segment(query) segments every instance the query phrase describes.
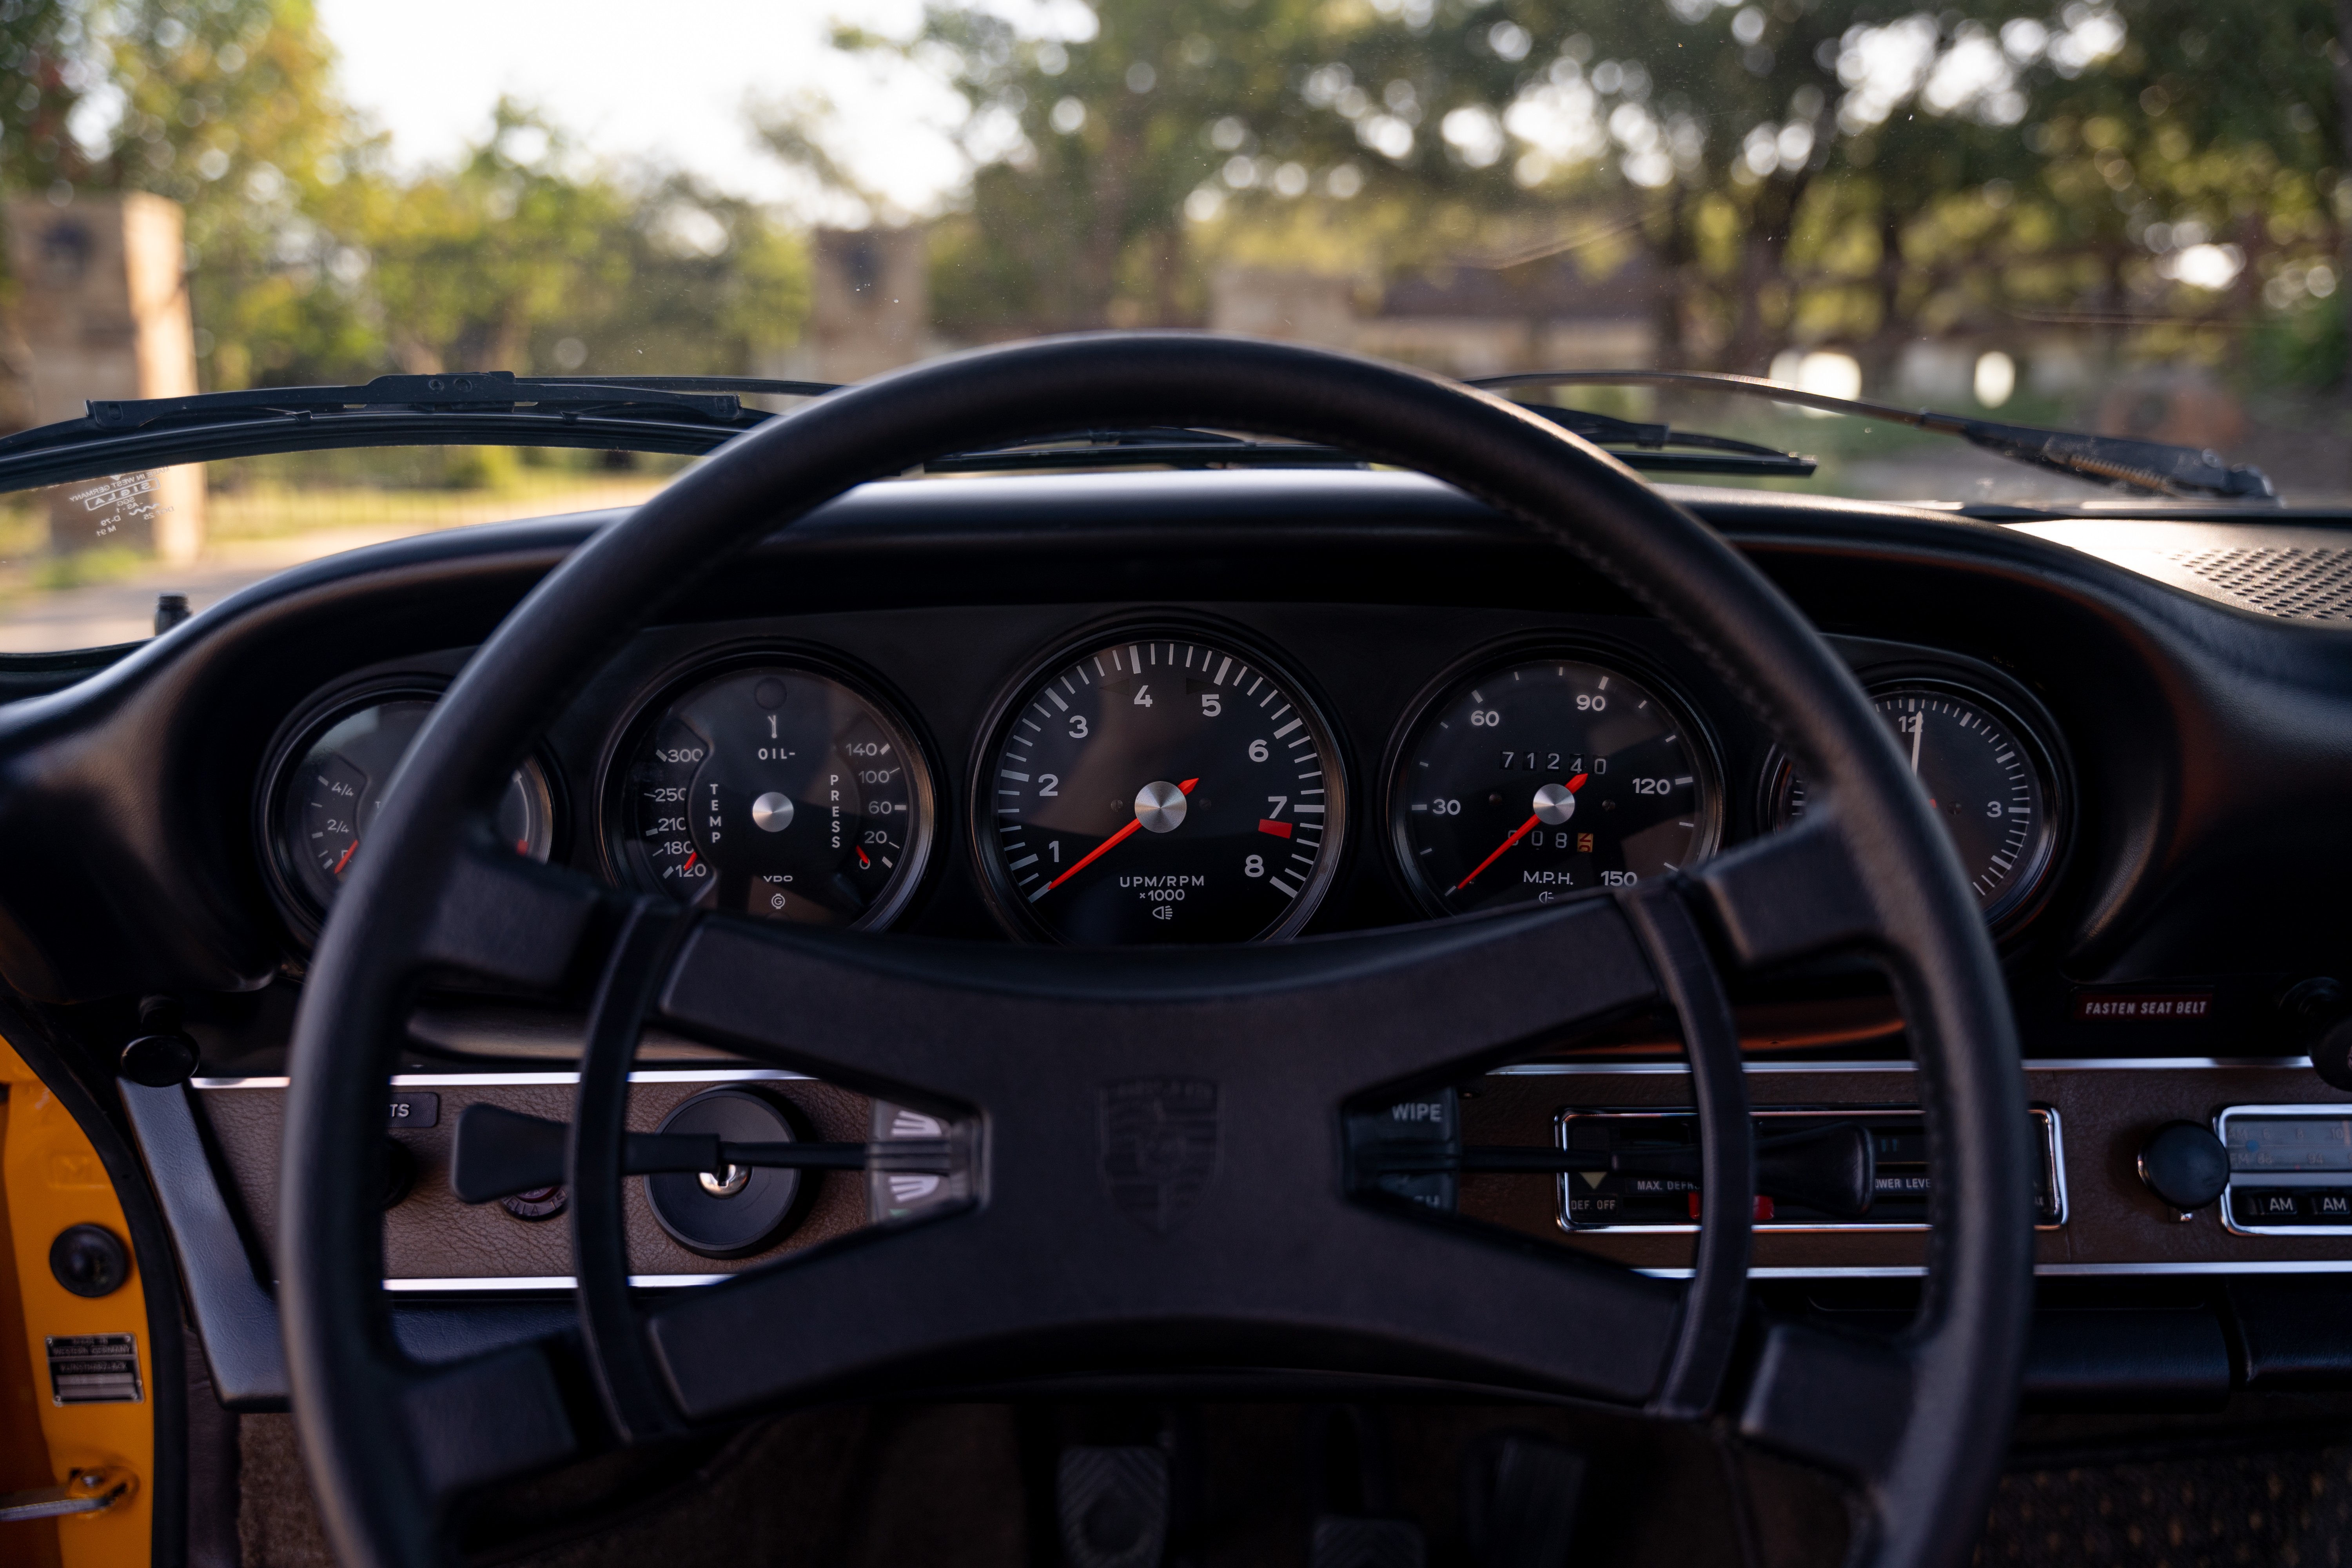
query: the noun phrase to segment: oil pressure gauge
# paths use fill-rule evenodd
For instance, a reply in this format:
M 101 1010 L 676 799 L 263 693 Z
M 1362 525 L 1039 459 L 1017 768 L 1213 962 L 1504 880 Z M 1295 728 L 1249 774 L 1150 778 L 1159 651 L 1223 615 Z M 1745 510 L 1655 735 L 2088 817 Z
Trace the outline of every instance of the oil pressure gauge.
M 919 883 L 932 837 L 931 775 L 907 724 L 884 702 L 835 672 L 777 657 L 738 662 L 689 678 L 638 718 L 608 794 L 608 841 L 626 879 L 698 907 L 809 924 L 881 927 L 900 912 Z

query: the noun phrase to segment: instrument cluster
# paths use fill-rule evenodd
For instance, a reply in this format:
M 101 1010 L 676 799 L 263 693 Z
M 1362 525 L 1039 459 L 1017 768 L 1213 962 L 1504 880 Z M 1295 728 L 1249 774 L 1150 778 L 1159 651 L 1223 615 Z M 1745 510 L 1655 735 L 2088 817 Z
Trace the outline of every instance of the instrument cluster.
M 699 652 L 636 683 L 591 769 L 565 771 L 542 749 L 519 764 L 495 814 L 499 838 L 543 861 L 559 843 L 612 883 L 703 909 L 799 923 L 879 930 L 907 921 L 956 863 L 1002 932 L 1021 940 L 1087 946 L 1278 941 L 1309 927 L 1352 857 L 1391 880 L 1398 918 L 1451 916 L 1551 900 L 1674 874 L 1735 839 L 1787 826 L 1807 809 L 1806 780 L 1777 748 L 1726 746 L 1727 715 L 1645 649 L 1607 636 L 1523 634 L 1470 647 L 1387 715 L 1387 734 L 1343 733 L 1307 673 L 1237 626 L 1175 617 L 1097 626 L 1035 652 L 983 713 L 960 716 L 974 742 L 964 767 L 938 753 L 916 708 L 866 667 L 826 647 L 778 642 Z M 1848 656 L 1948 828 L 1996 934 L 2013 934 L 2045 901 L 2063 857 L 2071 786 L 2054 721 L 2026 689 L 1991 666 L 1875 645 Z M 256 814 L 270 888 L 299 942 L 311 941 L 441 683 L 405 676 L 342 688 L 290 720 L 273 748 Z

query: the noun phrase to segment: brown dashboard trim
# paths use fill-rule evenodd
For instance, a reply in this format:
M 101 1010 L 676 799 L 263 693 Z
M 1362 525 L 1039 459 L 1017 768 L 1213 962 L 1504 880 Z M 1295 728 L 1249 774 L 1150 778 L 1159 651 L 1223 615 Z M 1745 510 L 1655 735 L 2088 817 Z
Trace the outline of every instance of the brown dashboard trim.
M 2305 1058 L 2153 1058 L 2028 1060 L 2028 1100 L 2059 1113 L 2066 1222 L 2035 1234 L 2037 1272 L 2046 1276 L 2109 1274 L 2352 1272 L 2352 1237 L 2232 1234 L 2211 1208 L 2181 1224 L 2139 1184 L 2133 1163 L 2141 1141 L 2167 1121 L 2208 1121 L 2227 1106 L 2352 1102 L 2318 1081 Z M 393 1079 L 394 1089 L 429 1089 L 443 1096 L 438 1126 L 400 1133 L 418 1163 L 416 1189 L 386 1217 L 386 1288 L 425 1293 L 570 1289 L 572 1282 L 567 1225 L 516 1221 L 494 1205 L 465 1206 L 446 1188 L 447 1143 L 457 1112 L 478 1100 L 554 1119 L 569 1119 L 574 1073 L 520 1070 L 412 1075 Z M 1586 1059 L 1531 1063 L 1489 1075 L 1466 1087 L 1463 1132 L 1468 1142 L 1548 1144 L 1561 1109 L 1641 1108 L 1683 1104 L 1683 1065 Z M 265 1254 L 274 1246 L 284 1079 L 198 1079 L 192 1085 L 248 1226 Z M 1461 1213 L 1551 1245 L 1665 1275 L 1689 1268 L 1689 1233 L 1562 1229 L 1553 1184 L 1545 1179 L 1470 1174 L 1461 1180 Z M 865 1190 L 852 1174 L 827 1174 L 806 1222 L 772 1249 L 745 1259 L 709 1259 L 677 1246 L 653 1219 L 639 1183 L 629 1184 L 631 1270 L 644 1284 L 685 1285 L 714 1280 L 865 1225 Z M 1761 1279 L 1911 1276 L 1922 1270 L 1927 1237 L 1917 1229 L 1759 1230 L 1752 1273 Z M 680 1100 L 716 1084 L 752 1080 L 795 1101 L 826 1139 L 863 1139 L 872 1112 L 866 1098 L 772 1068 L 643 1069 L 633 1075 L 630 1125 L 649 1130 Z M 1749 1097 L 1757 1106 L 1897 1106 L 1914 1103 L 1907 1061 L 1748 1063 Z
M 386 1214 L 383 1238 L 387 1288 L 409 1291 L 570 1289 L 572 1270 L 569 1223 L 561 1218 L 534 1222 L 515 1218 L 498 1205 L 466 1205 L 449 1190 L 448 1166 L 457 1120 L 467 1105 L 482 1102 L 552 1120 L 570 1121 L 577 1075 L 567 1071 L 407 1074 L 392 1079 L 394 1090 L 429 1090 L 441 1096 L 436 1125 L 394 1133 L 416 1162 L 411 1194 Z M 287 1079 L 194 1079 L 192 1097 L 227 1166 L 234 1200 L 263 1256 L 274 1259 L 279 1201 L 280 1144 Z M 866 1223 L 866 1187 L 854 1173 L 827 1172 L 803 1220 L 775 1246 L 742 1258 L 712 1258 L 687 1250 L 655 1219 L 641 1181 L 627 1184 L 625 1218 L 632 1275 L 651 1283 L 693 1283 L 724 1277 L 861 1227 Z M 678 1103 L 710 1088 L 750 1085 L 793 1102 L 823 1141 L 862 1142 L 868 1134 L 872 1102 L 864 1096 L 773 1068 L 712 1068 L 640 1071 L 633 1074 L 627 1125 L 652 1131 Z

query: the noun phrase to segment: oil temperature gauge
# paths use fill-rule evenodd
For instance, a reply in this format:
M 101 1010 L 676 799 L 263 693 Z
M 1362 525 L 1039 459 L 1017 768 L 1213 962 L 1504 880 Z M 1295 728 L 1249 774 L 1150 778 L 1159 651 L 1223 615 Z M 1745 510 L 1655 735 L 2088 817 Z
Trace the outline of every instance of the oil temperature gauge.
M 929 770 L 907 727 L 886 706 L 832 674 L 795 664 L 763 659 L 691 680 L 638 722 L 613 793 L 614 853 L 628 880 L 693 905 L 809 924 L 880 927 L 900 911 L 919 882 L 931 838 L 933 805 Z

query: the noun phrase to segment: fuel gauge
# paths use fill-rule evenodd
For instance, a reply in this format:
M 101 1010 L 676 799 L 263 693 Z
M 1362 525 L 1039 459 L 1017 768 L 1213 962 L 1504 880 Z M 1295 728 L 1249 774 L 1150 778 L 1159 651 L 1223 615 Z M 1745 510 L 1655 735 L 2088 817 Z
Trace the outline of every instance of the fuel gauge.
M 323 916 L 383 804 L 383 789 L 437 700 L 433 694 L 386 695 L 346 710 L 312 731 L 282 773 L 278 786 L 277 835 L 280 868 L 313 921 Z M 547 775 L 536 759 L 529 759 L 513 773 L 494 821 L 499 837 L 522 855 L 544 862 L 553 843 L 553 802 Z

